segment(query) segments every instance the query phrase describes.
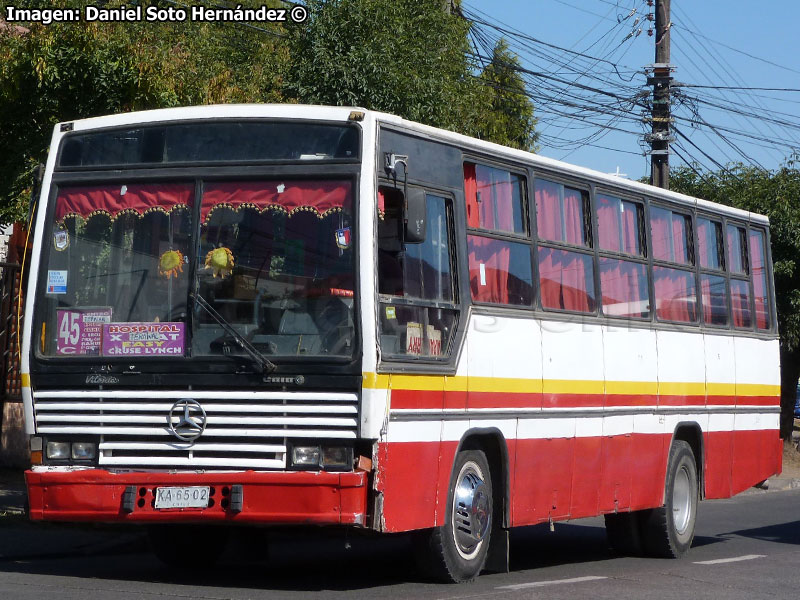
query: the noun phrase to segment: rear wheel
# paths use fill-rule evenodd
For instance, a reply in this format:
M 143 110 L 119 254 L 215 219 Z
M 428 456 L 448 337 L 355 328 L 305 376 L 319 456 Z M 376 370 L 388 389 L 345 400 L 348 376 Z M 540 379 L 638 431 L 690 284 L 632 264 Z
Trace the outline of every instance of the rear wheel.
M 694 454 L 689 444 L 685 441 L 677 440 L 671 446 L 665 485 L 665 506 L 645 512 L 642 522 L 642 538 L 645 550 L 651 556 L 678 558 L 686 554 L 691 546 L 695 530 L 699 492 L 698 477 Z
M 213 527 L 197 525 L 157 525 L 148 527 L 148 538 L 152 552 L 167 566 L 183 569 L 214 566 L 225 548 L 229 537 L 229 530 L 223 527 Z
M 444 525 L 421 533 L 417 539 L 416 558 L 421 570 L 436 579 L 447 582 L 463 582 L 472 580 L 479 575 L 486 561 L 492 524 L 493 503 L 491 474 L 487 459 L 483 452 L 478 450 L 460 451 L 456 456 L 454 476 L 450 484 Z

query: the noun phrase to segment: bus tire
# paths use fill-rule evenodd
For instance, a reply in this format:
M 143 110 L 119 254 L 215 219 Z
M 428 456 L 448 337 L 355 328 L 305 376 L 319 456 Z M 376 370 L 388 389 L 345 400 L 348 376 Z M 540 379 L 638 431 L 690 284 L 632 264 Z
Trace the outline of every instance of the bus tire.
M 687 441 L 675 440 L 670 450 L 665 485 L 665 503 L 662 507 L 650 510 L 643 514 L 642 531 L 644 548 L 647 554 L 654 557 L 679 558 L 685 555 L 691 546 L 695 531 L 699 493 L 698 477 L 694 453 Z
M 157 525 L 149 526 L 147 530 L 149 544 L 151 550 L 159 560 L 168 566 L 179 569 L 209 568 L 215 564 L 226 547 L 230 532 L 227 528 L 180 524 L 181 525 Z
M 641 525 L 642 514 L 638 511 L 636 512 L 618 513 L 608 514 L 604 515 L 607 538 L 609 545 L 617 554 L 625 556 L 641 556 L 643 552 L 642 544 Z
M 479 575 L 486 562 L 492 525 L 493 502 L 491 472 L 485 454 L 479 450 L 460 451 L 456 456 L 452 479 L 450 483 L 444 525 L 420 533 L 417 538 L 415 557 L 421 572 L 439 581 L 457 583 L 471 581 Z

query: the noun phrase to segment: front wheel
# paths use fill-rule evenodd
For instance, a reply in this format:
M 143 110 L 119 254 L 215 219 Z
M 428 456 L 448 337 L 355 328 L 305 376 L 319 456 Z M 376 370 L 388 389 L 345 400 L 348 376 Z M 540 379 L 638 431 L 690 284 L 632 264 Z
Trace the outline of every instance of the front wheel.
M 460 451 L 456 456 L 453 477 L 450 483 L 444 526 L 421 532 L 417 540 L 416 557 L 421 570 L 436 579 L 447 582 L 465 582 L 476 578 L 483 568 L 487 558 L 492 521 L 493 503 L 491 473 L 485 454 L 479 450 Z
M 643 521 L 642 532 L 643 544 L 648 555 L 661 557 L 678 558 L 686 554 L 691 546 L 695 530 L 699 492 L 698 477 L 694 453 L 686 441 L 676 440 L 670 450 L 665 488 L 665 503 L 662 507 L 648 511 Z

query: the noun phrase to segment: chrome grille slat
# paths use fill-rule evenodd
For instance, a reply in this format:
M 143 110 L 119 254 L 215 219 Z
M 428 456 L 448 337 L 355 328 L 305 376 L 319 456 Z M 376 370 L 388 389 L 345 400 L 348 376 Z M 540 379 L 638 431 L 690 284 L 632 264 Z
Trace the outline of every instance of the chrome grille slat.
M 354 440 L 358 435 L 358 397 L 356 393 L 177 391 L 136 392 L 127 391 L 34 392 L 34 412 L 37 433 L 59 435 L 100 435 L 99 465 L 117 468 L 221 469 L 248 469 L 271 470 L 286 468 L 287 441 L 293 439 L 311 439 Z M 193 443 L 178 440 L 172 434 L 168 425 L 169 410 L 181 399 L 192 399 L 200 402 L 207 415 L 205 432 Z

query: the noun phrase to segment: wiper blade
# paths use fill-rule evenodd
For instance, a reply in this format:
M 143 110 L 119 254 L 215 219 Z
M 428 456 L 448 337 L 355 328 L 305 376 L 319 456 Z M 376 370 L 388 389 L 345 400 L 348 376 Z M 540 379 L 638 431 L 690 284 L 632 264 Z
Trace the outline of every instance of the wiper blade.
M 262 354 L 259 350 L 216 311 L 216 309 L 198 293 L 191 293 L 190 298 L 192 302 L 198 305 L 202 308 L 224 329 L 226 333 L 232 337 L 239 347 L 247 353 L 256 363 L 260 365 L 264 373 L 270 373 L 276 369 L 276 365 Z

